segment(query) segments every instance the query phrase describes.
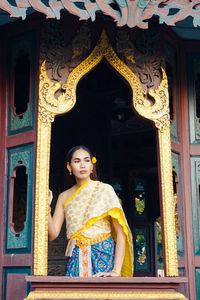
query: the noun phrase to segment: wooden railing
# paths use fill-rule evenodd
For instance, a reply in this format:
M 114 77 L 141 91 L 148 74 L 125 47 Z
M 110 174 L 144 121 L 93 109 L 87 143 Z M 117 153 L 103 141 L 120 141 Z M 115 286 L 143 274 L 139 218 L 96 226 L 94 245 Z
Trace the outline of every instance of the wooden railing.
M 26 299 L 26 300 L 39 299 L 80 299 L 142 299 L 153 299 L 157 300 L 164 299 L 182 300 L 187 299 L 183 294 L 183 286 L 188 283 L 188 279 L 184 277 L 142 277 L 124 278 L 120 277 L 100 278 L 95 277 L 85 278 L 72 278 L 52 276 L 27 276 L 26 281 L 31 283 L 31 291 Z

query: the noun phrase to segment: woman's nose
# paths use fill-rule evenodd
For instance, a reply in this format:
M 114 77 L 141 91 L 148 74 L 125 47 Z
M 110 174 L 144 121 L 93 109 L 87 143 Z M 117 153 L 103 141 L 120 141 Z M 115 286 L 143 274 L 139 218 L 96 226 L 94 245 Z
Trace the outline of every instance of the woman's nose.
M 85 167 L 85 162 L 83 161 L 81 161 L 81 167 Z

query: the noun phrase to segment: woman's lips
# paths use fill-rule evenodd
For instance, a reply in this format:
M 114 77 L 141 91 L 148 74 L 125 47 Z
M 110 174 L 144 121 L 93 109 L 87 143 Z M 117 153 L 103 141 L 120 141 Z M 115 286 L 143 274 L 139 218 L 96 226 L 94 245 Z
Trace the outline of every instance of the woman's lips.
M 85 170 L 80 171 L 81 174 L 84 174 L 88 172 Z

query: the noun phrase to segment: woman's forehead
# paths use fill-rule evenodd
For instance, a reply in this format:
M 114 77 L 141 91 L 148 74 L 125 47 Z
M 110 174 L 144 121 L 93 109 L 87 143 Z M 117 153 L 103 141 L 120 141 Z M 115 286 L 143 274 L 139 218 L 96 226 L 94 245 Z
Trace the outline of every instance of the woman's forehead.
M 82 149 L 79 149 L 75 151 L 72 158 L 74 159 L 77 158 L 83 158 L 90 157 L 90 155 L 86 150 Z

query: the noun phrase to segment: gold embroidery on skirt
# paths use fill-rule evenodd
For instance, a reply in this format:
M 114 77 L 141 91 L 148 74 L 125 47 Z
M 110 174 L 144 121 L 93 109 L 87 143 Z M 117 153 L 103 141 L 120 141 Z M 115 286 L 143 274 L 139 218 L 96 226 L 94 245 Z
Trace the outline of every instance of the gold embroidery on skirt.
M 82 235 L 79 235 L 75 238 L 77 239 L 76 244 L 78 247 L 82 249 L 87 246 L 94 245 L 94 244 L 102 242 L 104 240 L 108 239 L 111 235 L 111 233 L 107 233 L 103 234 L 100 234 L 98 235 L 94 238 L 89 238 Z

